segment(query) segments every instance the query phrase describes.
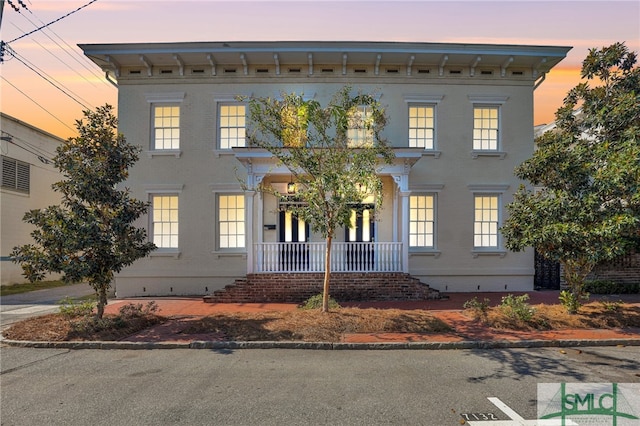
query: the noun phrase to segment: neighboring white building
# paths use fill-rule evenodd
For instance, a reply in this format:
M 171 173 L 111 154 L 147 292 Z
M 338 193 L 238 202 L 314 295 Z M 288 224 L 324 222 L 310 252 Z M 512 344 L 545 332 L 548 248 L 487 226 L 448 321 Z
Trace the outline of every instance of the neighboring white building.
M 549 70 L 564 58 L 570 47 L 384 42 L 196 42 L 190 43 L 93 44 L 80 46 L 118 87 L 119 129 L 130 143 L 144 147 L 140 160 L 131 170 L 127 185 L 135 198 L 151 201 L 150 215 L 140 222 L 160 249 L 121 272 L 115 280 L 118 297 L 177 294 L 207 294 L 249 274 L 284 274 L 321 272 L 324 240 L 286 213 L 274 197 L 241 190 L 237 175 L 251 183 L 270 182 L 284 191 L 291 175 L 266 152 L 245 146 L 247 109 L 235 96 L 278 97 L 282 92 L 303 94 L 325 103 L 346 84 L 358 91 L 379 93 L 390 119 L 384 135 L 395 149 L 396 162 L 379 170 L 384 182 L 384 208 L 375 214 L 365 206 L 355 218 L 356 228 L 337 233 L 332 271 L 358 274 L 404 272 L 441 291 L 532 291 L 534 271 L 533 250 L 521 254 L 506 251 L 499 230 L 508 204 L 521 182 L 514 177 L 513 169 L 533 153 L 533 90 Z M 350 252 L 363 249 L 366 261 L 354 260 Z M 282 254 L 292 252 L 305 254 L 290 262 Z
M 0 113 L 0 130 L 1 134 L 0 149 L 2 168 L 0 187 L 0 240 L 0 259 L 1 285 L 7 285 L 26 282 L 21 267 L 10 260 L 9 255 L 15 246 L 27 244 L 33 241 L 30 235 L 34 228 L 22 221 L 25 212 L 34 209 L 43 208 L 60 203 L 60 195 L 52 190 L 51 185 L 63 178 L 50 160 L 55 156 L 56 148 L 65 141 L 60 138 L 3 113 Z M 57 274 L 50 279 L 58 278 Z

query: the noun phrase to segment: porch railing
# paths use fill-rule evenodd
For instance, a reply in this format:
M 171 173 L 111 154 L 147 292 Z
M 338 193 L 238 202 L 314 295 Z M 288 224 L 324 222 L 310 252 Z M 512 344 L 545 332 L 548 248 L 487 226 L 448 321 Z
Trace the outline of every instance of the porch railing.
M 399 272 L 403 271 L 402 258 L 402 242 L 332 242 L 331 272 Z M 325 250 L 326 244 L 322 242 L 303 242 L 299 243 L 255 243 L 254 248 L 254 272 L 324 272 L 325 266 Z

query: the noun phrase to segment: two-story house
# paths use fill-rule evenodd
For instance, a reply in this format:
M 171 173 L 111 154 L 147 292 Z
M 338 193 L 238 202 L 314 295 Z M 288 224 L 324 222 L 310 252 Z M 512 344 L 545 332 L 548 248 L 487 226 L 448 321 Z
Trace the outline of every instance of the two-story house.
M 144 147 L 140 160 L 132 169 L 127 184 L 136 198 L 150 201 L 150 214 L 141 222 L 159 249 L 120 273 L 115 280 L 117 296 L 207 294 L 246 276 L 269 276 L 275 286 L 323 271 L 324 239 L 310 232 L 309 226 L 287 213 L 286 202 L 242 187 L 241 180 L 253 185 L 267 181 L 284 193 L 291 182 L 291 172 L 277 163 L 268 152 L 246 146 L 248 109 L 237 96 L 275 97 L 294 92 L 325 103 L 346 84 L 355 91 L 378 94 L 390 119 L 384 134 L 396 151 L 394 164 L 381 165 L 379 172 L 384 182 L 384 203 L 381 211 L 372 211 L 369 204 L 354 210 L 353 225 L 334 236 L 332 272 L 366 278 L 375 274 L 408 274 L 441 291 L 532 291 L 534 271 L 533 252 L 511 253 L 505 250 L 499 229 L 506 213 L 505 207 L 521 182 L 514 177 L 513 169 L 533 153 L 533 93 L 550 69 L 564 58 L 570 47 L 388 42 L 191 42 L 187 43 L 93 44 L 80 46 L 118 88 L 119 129 L 130 143 Z M 283 252 L 305 253 L 288 262 Z M 358 257 L 349 254 L 355 251 L 366 253 Z

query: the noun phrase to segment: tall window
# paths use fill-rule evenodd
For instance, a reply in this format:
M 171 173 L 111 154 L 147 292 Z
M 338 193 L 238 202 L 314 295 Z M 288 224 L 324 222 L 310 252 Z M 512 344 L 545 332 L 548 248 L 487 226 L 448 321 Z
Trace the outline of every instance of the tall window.
M 371 108 L 365 105 L 362 105 L 355 108 L 355 110 L 350 121 L 350 126 L 347 132 L 347 137 L 349 141 L 349 146 L 353 147 L 370 146 L 373 144 L 373 134 L 372 130 L 366 128 L 367 121 L 370 120 L 372 113 Z
M 474 106 L 473 148 L 475 150 L 498 150 L 499 110 L 498 106 Z
M 219 107 L 219 145 L 220 149 L 230 149 L 234 147 L 242 147 L 246 146 L 246 116 L 245 105 L 239 104 L 221 104 Z
M 171 106 L 159 106 L 153 106 L 153 126 L 154 130 L 153 143 L 153 149 L 158 150 L 176 150 L 180 148 L 180 107 L 175 105 Z
M 416 195 L 409 198 L 409 247 L 435 248 L 435 196 L 431 195 Z
M 8 157 L 2 156 L 2 160 L 1 187 L 17 191 L 28 193 L 30 192 L 30 164 Z
M 498 248 L 499 210 L 499 195 L 475 195 L 474 200 L 474 247 L 479 248 L 485 247 L 490 248 Z
M 435 107 L 427 105 L 417 105 L 409 107 L 409 147 L 416 147 L 430 150 L 434 149 L 435 121 Z
M 179 233 L 178 224 L 178 195 L 152 195 L 152 235 L 154 244 L 159 248 L 178 248 L 178 237 Z
M 218 221 L 219 249 L 245 248 L 245 216 L 244 195 L 220 195 L 218 198 Z

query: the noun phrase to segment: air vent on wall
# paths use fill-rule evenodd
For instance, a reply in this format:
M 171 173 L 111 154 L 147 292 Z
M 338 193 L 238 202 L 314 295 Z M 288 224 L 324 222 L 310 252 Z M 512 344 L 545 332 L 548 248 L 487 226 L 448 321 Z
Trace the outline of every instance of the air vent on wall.
M 399 69 L 394 68 L 392 69 L 386 69 L 386 73 L 392 74 L 396 74 L 399 73 Z
M 354 73 L 366 73 L 367 71 L 366 69 L 360 68 L 356 68 L 355 70 L 354 68 Z
M 130 69 L 129 74 L 141 74 L 141 71 L 139 70 L 131 70 Z
M 204 69 L 193 69 L 192 72 L 192 74 L 202 74 L 204 73 Z
M 322 68 L 321 72 L 324 73 L 333 73 L 334 71 L 334 69 L 332 68 Z
M 461 74 L 461 70 L 450 70 L 449 73 L 452 74 Z
M 257 68 L 256 71 L 256 73 L 268 73 L 269 71 L 269 69 L 267 68 Z
M 164 74 L 172 74 L 173 71 L 169 69 L 164 69 L 159 71 L 161 72 L 159 73 Z
M 523 71 L 514 71 L 513 70 L 512 75 L 522 76 L 524 74 Z
M 234 68 L 225 68 L 224 71 L 226 73 L 236 73 L 237 70 Z
M 430 72 L 430 70 L 428 69 L 418 69 L 418 74 L 429 74 Z
M 301 72 L 301 68 L 289 68 L 288 71 L 290 73 L 299 73 Z
M 493 73 L 493 71 L 489 70 L 482 70 L 481 73 L 481 75 L 492 75 Z

